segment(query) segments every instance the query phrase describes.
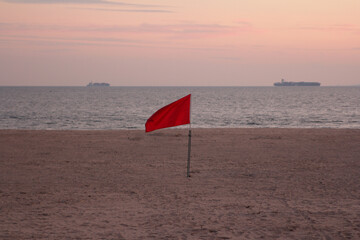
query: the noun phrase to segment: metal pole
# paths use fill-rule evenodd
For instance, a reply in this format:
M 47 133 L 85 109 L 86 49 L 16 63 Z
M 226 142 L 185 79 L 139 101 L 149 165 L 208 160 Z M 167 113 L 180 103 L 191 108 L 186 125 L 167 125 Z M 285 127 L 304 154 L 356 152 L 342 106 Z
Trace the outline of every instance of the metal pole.
M 192 101 L 190 101 L 190 106 L 189 121 L 189 133 L 188 137 L 189 135 L 188 146 L 188 153 L 187 170 L 187 178 L 190 178 L 190 161 L 191 145 L 191 109 Z M 191 100 L 191 94 L 190 96 L 190 100 Z
M 190 176 L 190 161 L 191 145 L 191 129 L 189 129 L 189 133 L 188 148 L 188 154 L 187 169 L 187 178 L 191 177 Z

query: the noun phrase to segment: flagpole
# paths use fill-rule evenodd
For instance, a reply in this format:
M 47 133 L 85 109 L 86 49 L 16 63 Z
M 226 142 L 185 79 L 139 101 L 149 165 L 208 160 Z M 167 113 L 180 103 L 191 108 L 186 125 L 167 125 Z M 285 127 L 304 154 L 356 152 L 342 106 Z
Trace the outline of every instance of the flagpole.
M 191 147 L 191 104 L 192 106 L 191 101 L 190 99 L 190 112 L 189 116 L 190 120 L 189 127 L 189 133 L 188 137 L 189 135 L 188 144 L 188 153 L 187 168 L 187 178 L 191 177 L 190 176 L 190 163 Z
M 189 130 L 188 149 L 188 153 L 187 168 L 187 178 L 191 177 L 190 176 L 190 161 L 191 145 L 191 124 Z

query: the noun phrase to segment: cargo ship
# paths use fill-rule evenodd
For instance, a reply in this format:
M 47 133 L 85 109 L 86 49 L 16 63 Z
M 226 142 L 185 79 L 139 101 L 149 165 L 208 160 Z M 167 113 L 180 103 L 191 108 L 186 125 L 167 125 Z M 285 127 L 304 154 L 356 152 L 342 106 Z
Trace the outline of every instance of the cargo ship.
M 318 82 L 288 82 L 283 80 L 285 79 L 282 79 L 281 82 L 276 82 L 275 81 L 274 86 L 319 86 L 322 85 Z
M 87 86 L 88 87 L 108 87 L 111 85 L 108 83 L 94 83 L 90 82 Z

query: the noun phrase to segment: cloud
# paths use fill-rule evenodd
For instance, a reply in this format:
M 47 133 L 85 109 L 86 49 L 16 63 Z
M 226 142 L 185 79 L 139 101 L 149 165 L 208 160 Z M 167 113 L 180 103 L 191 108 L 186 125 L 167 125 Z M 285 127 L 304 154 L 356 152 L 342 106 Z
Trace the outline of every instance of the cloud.
M 252 23 L 247 21 L 237 21 L 236 23 L 243 26 L 251 27 L 252 25 Z
M 149 41 L 135 39 L 117 38 L 105 37 L 67 37 L 69 38 L 63 37 L 51 37 L 32 35 L 6 35 L 8 36 L 4 36 L 0 37 L 0 39 L 4 40 L 7 39 L 24 40 L 49 41 L 72 41 L 87 42 L 91 42 L 95 43 L 97 42 L 128 43 L 144 43 Z
M 164 33 L 180 35 L 189 34 L 210 34 L 227 33 L 232 32 L 237 30 L 237 27 L 233 26 L 216 24 L 203 24 L 189 23 L 187 24 L 143 24 L 133 27 L 128 30 L 139 32 L 148 33 L 146 32 L 153 33 Z
M 150 24 L 128 25 L 71 25 L 65 26 L 61 25 L 29 24 L 0 22 L 0 39 L 12 40 L 24 43 L 41 45 L 41 43 L 56 46 L 55 42 L 61 45 L 97 45 L 101 46 L 110 45 L 133 47 L 162 47 L 178 49 L 183 48 L 189 49 L 188 43 L 182 40 L 202 40 L 210 38 L 221 38 L 225 36 L 237 34 L 241 32 L 247 31 L 236 25 L 203 24 L 189 23 L 167 24 Z M 210 43 L 208 44 L 199 44 L 202 46 L 196 46 L 194 50 L 198 48 L 202 51 L 206 47 L 211 47 L 223 51 L 223 46 L 214 45 Z M 107 38 L 99 38 L 99 36 L 107 36 Z M 57 34 L 53 34 L 61 32 L 61 37 Z M 119 38 L 119 36 L 126 36 L 126 38 Z
M 312 25 L 295 27 L 295 29 L 301 30 L 305 30 L 322 31 L 335 31 L 350 32 L 354 32 L 359 33 L 360 29 L 360 27 L 355 25 L 347 24 L 335 24 L 331 25 L 322 25 L 324 26 Z
M 3 30 L 22 31 L 58 31 L 81 32 L 97 32 L 120 33 L 148 33 L 159 34 L 182 35 L 186 34 L 190 35 L 203 34 L 221 34 L 235 32 L 242 29 L 241 27 L 228 25 L 212 24 L 180 23 L 182 24 L 151 24 L 129 25 L 100 25 L 78 26 L 45 25 L 37 25 L 18 23 L 14 23 L 0 22 L 0 31 Z
M 155 40 L 115 38 L 107 37 L 103 38 L 95 37 L 80 38 L 82 37 L 68 37 L 70 38 L 62 37 L 63 38 L 55 37 L 44 37 L 33 35 L 8 35 L 6 36 L 0 36 L 0 45 L 0 49 L 3 48 L 7 49 L 11 46 L 17 46 L 17 44 L 24 44 L 28 45 L 41 47 L 42 51 L 57 51 L 62 48 L 66 47 L 68 51 L 74 51 L 73 47 L 84 46 L 92 46 L 109 47 L 114 46 L 130 48 L 142 48 L 163 49 L 186 50 L 204 52 L 215 52 L 232 51 L 232 49 L 223 47 L 212 47 L 204 46 L 192 47 L 182 44 L 169 44 L 169 42 L 165 40 Z
M 129 6 L 138 7 L 161 7 L 158 5 L 136 4 L 121 2 L 117 2 L 105 0 L 0 0 L 1 1 L 9 3 L 26 4 L 93 4 L 114 5 Z
M 116 9 L 98 8 L 74 8 L 72 9 L 86 10 L 101 11 L 116 12 L 120 12 L 137 13 L 174 13 L 174 12 L 169 10 L 155 9 Z

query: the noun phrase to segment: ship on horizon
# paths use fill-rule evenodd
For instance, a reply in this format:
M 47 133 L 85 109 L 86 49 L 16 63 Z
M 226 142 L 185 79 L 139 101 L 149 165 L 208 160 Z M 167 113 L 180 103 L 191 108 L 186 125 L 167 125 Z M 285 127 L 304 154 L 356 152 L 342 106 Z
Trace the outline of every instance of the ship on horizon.
M 321 84 L 322 83 L 316 82 L 288 82 L 283 80 L 285 79 L 282 79 L 281 82 L 276 82 L 275 81 L 274 86 L 320 86 Z
M 108 87 L 111 85 L 108 83 L 95 83 L 91 82 L 86 86 L 89 87 Z

